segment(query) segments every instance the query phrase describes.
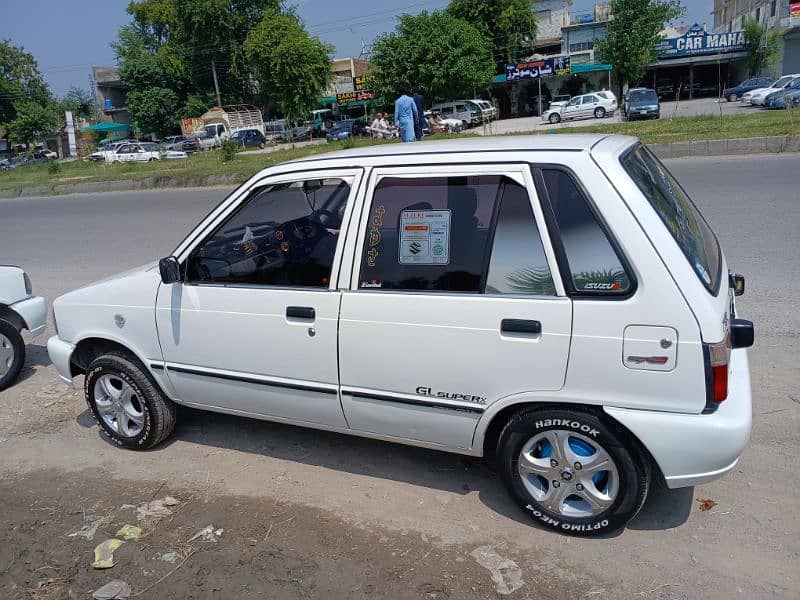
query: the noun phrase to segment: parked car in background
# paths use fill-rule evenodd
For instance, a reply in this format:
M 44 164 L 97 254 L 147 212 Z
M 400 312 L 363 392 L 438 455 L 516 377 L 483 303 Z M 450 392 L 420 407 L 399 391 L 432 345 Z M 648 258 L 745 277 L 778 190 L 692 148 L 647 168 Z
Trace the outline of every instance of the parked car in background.
M 357 119 L 347 119 L 337 122 L 327 131 L 326 138 L 328 142 L 339 141 L 359 136 L 364 134 L 365 128 L 364 123 Z
M 81 386 L 88 408 L 111 447 L 145 451 L 169 439 L 181 415 L 178 405 L 395 442 L 491 459 L 510 496 L 531 521 L 563 534 L 606 537 L 635 518 L 652 489 L 700 486 L 734 470 L 751 434 L 752 406 L 747 348 L 753 344 L 754 324 L 739 317 L 737 299 L 745 291 L 744 277 L 733 275 L 712 228 L 665 165 L 634 137 L 602 134 L 459 139 L 423 144 L 390 144 L 326 154 L 265 168 L 232 193 L 163 259 L 69 292 L 53 302 L 57 332 L 47 343 L 49 358 L 64 383 L 84 375 Z M 102 242 L 88 238 L 101 261 Z
M 733 102 L 737 101 L 746 93 L 756 89 L 770 87 L 775 81 L 775 79 L 770 77 L 754 77 L 746 80 L 735 86 L 723 89 L 723 97 L 729 102 Z
M 656 91 L 649 88 L 631 88 L 628 92 L 624 99 L 622 111 L 624 115 L 628 120 L 645 119 L 658 119 L 660 116 L 660 102 Z
M 442 114 L 434 110 L 424 112 L 431 133 L 457 133 L 463 130 L 463 123 L 459 119 L 451 118 L 445 118 Z
M 435 103 L 432 105 L 431 110 L 438 112 L 445 118 L 450 119 L 456 119 L 462 122 L 462 128 L 465 129 L 480 123 L 480 116 L 478 111 L 475 107 L 471 107 L 466 101 L 460 100 L 456 101 Z
M 184 159 L 188 158 L 188 153 L 183 151 L 171 150 L 163 150 L 157 143 L 151 142 L 141 142 L 138 144 L 145 152 L 154 153 L 158 153 L 160 159 Z
M 492 105 L 489 101 L 481 99 L 475 99 L 466 101 L 477 107 L 479 113 L 479 117 L 482 122 L 490 122 L 497 119 L 498 113 L 497 108 Z
M 783 89 L 774 91 L 766 96 L 762 105 L 767 108 L 785 108 L 794 106 L 793 100 L 800 91 L 800 77 L 798 77 Z
M 601 96 L 596 93 L 586 94 L 574 97 L 564 105 L 549 108 L 542 116 L 543 121 L 555 124 L 565 120 L 569 120 L 587 118 L 603 118 L 607 116 L 611 116 L 617 108 L 616 98 L 609 92 L 605 92 L 615 99 L 611 100 L 606 96 Z
M 56 159 L 58 158 L 58 154 L 56 152 L 49 149 L 42 149 L 38 151 L 37 151 L 39 154 L 45 158 L 50 159 Z M 35 152 L 34 152 L 35 155 L 37 153 Z
M 197 138 L 180 135 L 181 136 L 170 136 L 163 139 L 162 144 L 166 150 L 184 151 L 188 153 L 192 152 L 196 152 L 200 150 L 200 146 Z
M 21 331 L 26 329 L 35 337 L 45 331 L 47 318 L 47 307 L 44 299 L 33 295 L 31 280 L 22 268 L 0 265 L 0 390 L 7 388 L 17 377 L 25 361 L 26 350 Z
M 612 116 L 619 108 L 617 99 L 614 93 L 608 90 L 603 90 L 594 92 L 592 92 L 596 95 L 601 99 L 601 105 L 606 109 L 608 116 Z
M 154 143 L 155 148 L 150 147 L 146 149 L 143 144 L 137 143 L 123 143 L 115 146 L 109 151 L 104 154 L 104 159 L 106 163 L 115 164 L 127 162 L 152 162 L 161 159 L 161 153 Z
M 249 147 L 254 148 L 265 148 L 267 141 L 266 137 L 259 131 L 254 129 L 249 130 L 244 130 L 236 132 L 231 138 L 238 145 L 245 148 Z
M 674 82 L 670 79 L 662 79 L 657 81 L 655 90 L 659 98 L 672 98 L 675 92 L 674 89 Z
M 800 77 L 800 74 L 793 74 L 789 75 L 784 75 L 768 87 L 755 89 L 748 92 L 743 95 L 741 101 L 743 105 L 751 105 L 758 106 L 764 104 L 764 100 L 769 94 L 783 89 L 792 83 L 796 78 Z

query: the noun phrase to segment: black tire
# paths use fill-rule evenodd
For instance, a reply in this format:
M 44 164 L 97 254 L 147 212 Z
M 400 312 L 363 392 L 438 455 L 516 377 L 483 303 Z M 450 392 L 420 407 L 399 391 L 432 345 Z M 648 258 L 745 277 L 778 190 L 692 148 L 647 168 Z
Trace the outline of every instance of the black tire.
M 0 376 L 0 390 L 7 388 L 17 377 L 25 361 L 25 345 L 20 332 L 16 327 L 7 321 L 0 319 L 0 333 L 8 339 L 14 352 L 10 368 L 4 375 Z
M 548 526 L 568 535 L 583 536 L 601 535 L 624 527 L 640 510 L 646 498 L 650 479 L 650 464 L 637 440 L 617 424 L 603 418 L 590 409 L 549 407 L 523 410 L 511 418 L 500 435 L 497 451 L 499 468 L 505 483 L 516 502 L 537 522 Z M 617 491 L 612 504 L 600 513 L 584 517 L 569 516 L 549 510 L 543 505 L 526 489 L 519 471 L 519 458 L 525 444 L 538 434 L 552 430 L 565 430 L 590 440 L 608 454 L 614 462 L 618 474 Z M 569 464 L 570 479 L 563 478 L 565 486 L 578 484 L 578 469 Z
M 552 113 L 548 118 L 549 123 L 552 124 L 558 124 L 561 120 L 561 115 L 557 113 Z
M 146 370 L 132 355 L 122 352 L 113 352 L 99 356 L 91 363 L 85 377 L 84 390 L 86 401 L 103 434 L 119 446 L 130 449 L 141 450 L 152 448 L 168 437 L 174 429 L 176 418 L 176 406 L 166 397 Z M 102 375 L 112 375 L 130 385 L 135 393 L 144 416 L 144 423 L 139 434 L 131 437 L 123 436 L 107 424 L 98 411 L 94 397 L 95 384 Z
M 606 111 L 603 107 L 599 107 L 594 110 L 594 116 L 599 119 L 604 118 L 606 115 Z

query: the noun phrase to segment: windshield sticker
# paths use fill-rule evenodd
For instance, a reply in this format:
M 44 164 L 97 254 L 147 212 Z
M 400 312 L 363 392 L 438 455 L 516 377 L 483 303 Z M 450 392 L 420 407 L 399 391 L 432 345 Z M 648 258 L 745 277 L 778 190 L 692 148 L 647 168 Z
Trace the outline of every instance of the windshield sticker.
M 451 210 L 437 210 L 415 211 L 401 211 L 399 260 L 400 264 L 435 265 L 447 265 L 449 261 Z

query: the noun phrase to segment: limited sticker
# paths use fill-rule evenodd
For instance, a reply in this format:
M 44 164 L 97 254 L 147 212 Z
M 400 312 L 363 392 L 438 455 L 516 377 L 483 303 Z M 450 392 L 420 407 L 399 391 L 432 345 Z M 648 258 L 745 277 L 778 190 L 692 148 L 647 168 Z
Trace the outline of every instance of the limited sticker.
M 443 210 L 409 211 L 401 211 L 400 226 L 400 237 L 399 260 L 400 264 L 445 265 L 449 263 L 451 210 Z

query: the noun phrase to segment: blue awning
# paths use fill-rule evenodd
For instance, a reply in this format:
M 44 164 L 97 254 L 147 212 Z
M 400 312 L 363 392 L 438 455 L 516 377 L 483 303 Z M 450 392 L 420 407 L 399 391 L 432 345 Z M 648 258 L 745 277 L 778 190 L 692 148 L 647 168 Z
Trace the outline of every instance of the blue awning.
M 576 74 L 591 72 L 604 71 L 612 71 L 612 64 L 592 63 L 571 63 L 571 73 Z

